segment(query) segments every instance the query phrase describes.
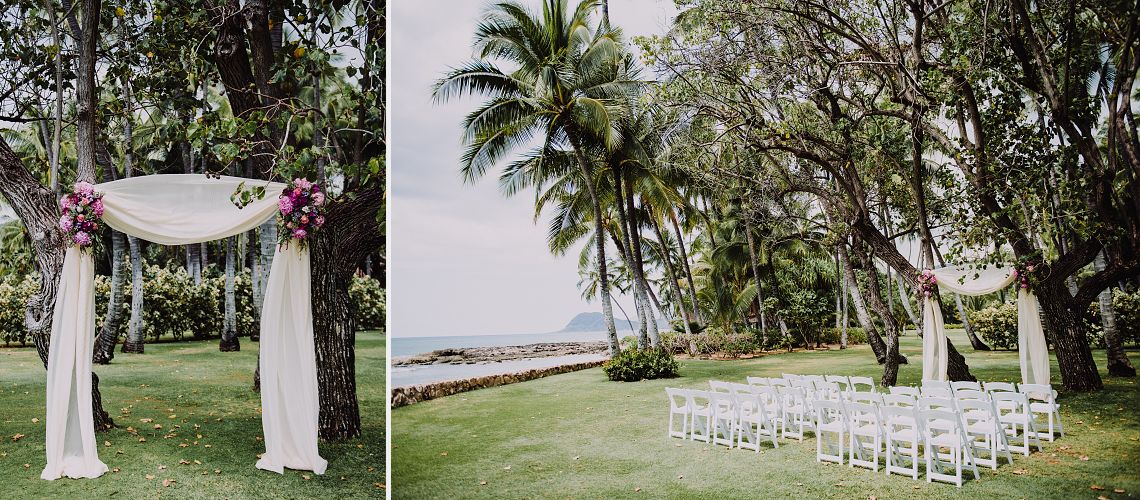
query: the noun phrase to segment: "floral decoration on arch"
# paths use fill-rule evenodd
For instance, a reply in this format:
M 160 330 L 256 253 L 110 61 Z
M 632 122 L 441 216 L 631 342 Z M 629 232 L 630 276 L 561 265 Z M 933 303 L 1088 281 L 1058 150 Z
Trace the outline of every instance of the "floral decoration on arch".
M 83 249 L 92 246 L 94 242 L 94 235 L 100 230 L 104 208 L 102 199 L 103 193 L 94 191 L 94 185 L 87 182 L 77 182 L 72 193 L 65 194 L 59 201 L 62 215 L 59 221 L 60 228 L 68 235 L 69 242 Z
M 1037 256 L 1019 258 L 1012 273 L 1014 279 L 1017 287 L 1021 289 L 1028 290 L 1036 286 L 1039 279 L 1039 272 L 1041 271 L 1042 263 Z
M 320 186 L 304 178 L 298 178 L 283 190 L 278 199 L 278 206 L 280 215 L 278 223 L 279 244 L 285 244 L 294 241 L 302 245 L 325 223 L 324 206 L 326 200 L 325 195 Z
M 920 288 L 919 292 L 923 298 L 931 298 L 937 290 L 937 278 L 933 271 L 929 269 L 923 269 L 919 275 L 919 280 Z

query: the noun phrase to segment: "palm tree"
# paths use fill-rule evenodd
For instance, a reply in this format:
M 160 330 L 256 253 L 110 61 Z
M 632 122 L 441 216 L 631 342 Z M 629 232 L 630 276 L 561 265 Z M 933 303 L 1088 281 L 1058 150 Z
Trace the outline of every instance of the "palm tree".
M 492 6 L 476 29 L 475 42 L 478 58 L 448 72 L 434 87 L 433 95 L 438 103 L 466 95 L 484 96 L 488 99 L 464 120 L 466 149 L 461 169 L 465 181 L 472 182 L 480 178 L 510 152 L 540 137 L 544 143 L 536 153 L 539 159 L 568 151 L 572 153 L 580 170 L 577 182 L 586 187 L 590 197 L 597 233 L 604 234 L 601 203 L 595 188 L 596 176 L 594 163 L 587 155 L 588 148 L 598 144 L 611 151 L 619 145 L 621 137 L 617 125 L 623 114 L 627 95 L 640 84 L 624 77 L 620 63 L 621 41 L 620 31 L 603 26 L 595 30 L 590 28 L 589 19 L 599 6 L 598 0 L 584 0 L 571 10 L 568 0 L 546 0 L 540 17 L 516 2 L 504 2 Z M 610 336 L 611 356 L 621 351 L 615 327 L 607 277 L 604 238 L 595 238 L 600 293 L 605 323 Z M 500 69 L 497 60 L 518 68 L 508 72 Z

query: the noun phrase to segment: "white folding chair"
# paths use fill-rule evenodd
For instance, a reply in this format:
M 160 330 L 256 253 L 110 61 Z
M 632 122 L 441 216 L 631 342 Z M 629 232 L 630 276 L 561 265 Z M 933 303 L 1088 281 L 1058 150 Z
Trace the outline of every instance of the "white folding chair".
M 769 386 L 774 387 L 787 387 L 790 383 L 790 381 L 781 378 L 777 379 L 778 378 L 769 379 Z
M 878 407 L 873 404 L 854 402 L 844 404 L 848 421 L 849 439 L 849 447 L 848 462 L 851 467 L 858 466 L 865 467 L 877 472 L 878 468 L 878 456 L 882 443 L 882 424 Z
M 920 392 L 922 397 L 953 398 L 953 391 L 948 388 L 945 388 L 937 386 L 923 386 Z
M 1047 438 L 1050 442 L 1054 441 L 1055 423 L 1057 432 L 1064 438 L 1064 433 L 1059 412 L 1059 406 L 1056 402 L 1056 393 L 1049 384 L 1020 384 L 1018 388 L 1020 392 L 1026 395 L 1029 401 L 1029 408 L 1031 415 L 1034 419 L 1034 424 L 1038 431 L 1038 437 Z M 1044 415 L 1046 422 L 1040 423 L 1036 420 L 1039 415 Z M 1047 426 L 1048 431 L 1044 432 Z
M 842 392 L 850 392 L 850 381 L 847 376 L 827 375 L 824 378 L 825 382 L 837 384 L 839 388 Z
M 816 390 L 815 392 L 817 399 L 826 399 L 832 401 L 842 401 L 842 397 L 845 392 L 837 382 L 822 382 L 816 381 L 815 384 Z
M 920 387 L 925 389 L 929 387 L 932 388 L 940 388 L 948 390 L 948 391 L 952 389 L 949 381 L 944 381 L 927 379 L 921 381 Z
M 877 393 L 863 392 L 851 392 L 844 395 L 845 401 L 856 403 L 861 403 L 875 405 L 881 405 L 883 400 L 883 396 Z
M 779 415 L 779 409 L 768 404 L 769 396 L 767 392 L 772 391 L 772 387 L 762 387 L 742 385 L 736 391 L 741 410 L 739 419 L 738 448 L 752 449 L 759 452 L 761 443 L 765 437 L 770 439 L 774 448 L 778 448 L 776 420 Z
M 966 435 L 971 441 L 974 461 L 978 464 L 985 466 L 990 466 L 993 470 L 997 469 L 999 456 L 1004 453 L 1007 463 L 1012 463 L 1008 439 L 1003 426 L 1000 421 L 996 408 L 991 400 L 973 399 L 958 400 Z M 988 452 L 983 456 L 982 451 Z
M 710 391 L 696 390 L 688 390 L 686 394 L 689 404 L 691 418 L 690 435 L 690 440 L 699 440 L 707 443 L 710 442 L 711 430 L 713 420 L 714 408 L 712 402 Z
M 686 389 L 670 388 L 665 388 L 670 405 L 668 435 L 671 437 L 684 438 L 688 436 L 689 432 L 689 428 L 692 418 L 691 407 L 689 403 L 689 397 Z M 676 416 L 679 416 L 682 424 L 681 429 L 677 430 L 674 423 Z
M 987 392 L 1003 391 L 1006 392 L 1017 392 L 1015 383 L 1003 382 L 984 382 L 984 390 Z
M 759 386 L 770 386 L 769 378 L 765 377 L 758 377 L 748 376 L 746 379 L 748 385 Z
M 844 458 L 845 436 L 847 432 L 847 421 L 843 405 L 837 401 L 823 400 L 815 400 L 813 404 L 816 414 L 817 462 L 828 461 L 843 464 Z M 835 435 L 836 439 L 832 441 L 828 439 L 828 435 Z
M 959 390 L 975 390 L 980 391 L 982 390 L 982 386 L 979 382 L 971 381 L 956 381 L 950 383 L 951 389 L 956 392 Z
M 849 377 L 851 390 L 855 392 L 866 392 L 877 393 L 877 387 L 874 381 L 871 377 L 861 377 L 853 376 Z M 864 385 L 867 390 L 862 390 Z
M 972 443 L 966 436 L 961 420 L 956 413 L 940 410 L 919 410 L 921 425 L 923 431 L 927 481 L 937 481 L 953 483 L 960 488 L 963 480 L 963 467 L 968 467 L 973 473 L 975 479 L 981 478 L 973 459 Z M 949 473 L 952 468 L 954 473 Z
M 1041 448 L 1040 441 L 1034 425 L 1034 420 L 1029 409 L 1029 401 L 1024 393 L 997 391 L 990 394 L 1000 421 L 1008 437 L 1009 448 L 1026 456 L 1031 453 L 1031 442 L 1035 443 L 1040 452 Z M 1022 445 L 1014 445 L 1019 437 L 1024 441 Z
M 915 387 L 907 386 L 891 386 L 889 389 L 889 393 L 893 395 L 903 394 L 905 395 L 909 395 L 916 398 L 922 394 L 919 389 Z
M 919 447 L 922 440 L 922 433 L 919 421 L 917 408 L 913 406 L 887 406 L 880 407 L 884 425 L 884 438 L 886 446 L 886 465 L 885 470 L 887 474 L 896 473 L 907 475 L 917 481 L 919 473 L 919 464 L 922 460 L 919 454 Z
M 955 400 L 950 398 L 930 396 L 923 395 L 917 398 L 917 405 L 919 409 L 923 411 L 930 410 L 939 410 L 953 412 L 957 412 L 957 406 Z
M 778 388 L 781 402 L 782 419 L 782 434 L 784 438 L 793 437 L 803 442 L 805 429 L 813 429 L 813 424 L 803 387 L 784 387 Z
M 710 431 L 710 435 L 713 444 L 723 444 L 730 448 L 734 446 L 735 442 L 738 412 L 735 399 L 732 393 L 731 386 L 726 382 L 710 381 L 713 390 L 709 392 L 710 404 L 713 410 L 712 415 L 712 425 Z

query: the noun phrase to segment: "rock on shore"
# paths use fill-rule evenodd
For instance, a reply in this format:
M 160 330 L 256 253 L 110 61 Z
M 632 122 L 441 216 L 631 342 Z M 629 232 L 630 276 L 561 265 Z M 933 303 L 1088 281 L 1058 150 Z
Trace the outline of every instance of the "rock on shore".
M 455 365 L 496 362 L 546 357 L 589 354 L 607 354 L 609 345 L 603 341 L 590 341 L 587 342 L 539 343 L 516 346 L 506 346 L 455 348 L 442 349 L 418 355 L 393 358 L 393 366 L 449 364 Z

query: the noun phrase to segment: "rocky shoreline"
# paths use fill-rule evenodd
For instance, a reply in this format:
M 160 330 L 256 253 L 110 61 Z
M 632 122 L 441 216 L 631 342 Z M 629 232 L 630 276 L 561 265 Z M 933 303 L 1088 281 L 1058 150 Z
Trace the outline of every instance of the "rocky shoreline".
M 559 356 L 592 354 L 601 355 L 608 353 L 608 344 L 603 341 L 591 341 L 587 342 L 539 343 L 516 346 L 498 346 L 442 349 L 422 354 L 393 358 L 391 366 L 438 365 L 444 364 L 457 365 L 499 362 Z

